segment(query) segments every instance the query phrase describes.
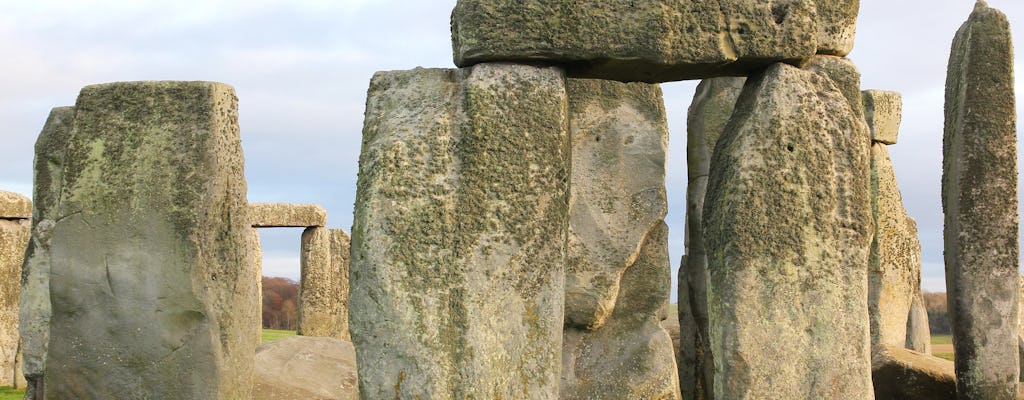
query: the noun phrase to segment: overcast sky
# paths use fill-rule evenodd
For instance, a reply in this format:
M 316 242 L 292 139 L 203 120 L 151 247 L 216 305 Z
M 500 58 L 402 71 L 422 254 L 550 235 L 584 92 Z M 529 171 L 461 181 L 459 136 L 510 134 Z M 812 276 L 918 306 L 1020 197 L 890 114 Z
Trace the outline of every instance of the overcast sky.
M 375 71 L 452 66 L 448 18 L 456 0 L 182 0 L 170 1 L 114 0 L 4 0 L 0 6 L 0 120 L 0 189 L 31 195 L 33 145 L 51 107 L 73 105 L 79 89 L 87 84 L 139 80 L 208 80 L 229 83 L 237 90 L 250 201 L 271 201 L 320 204 L 328 210 L 330 226 L 350 230 L 365 96 L 370 77 Z M 862 0 L 856 48 L 850 56 L 863 73 L 863 87 L 903 92 L 904 112 L 899 144 L 890 147 L 905 205 L 920 227 L 923 252 L 923 284 L 926 290 L 944 291 L 940 189 L 945 69 L 952 37 L 974 6 L 973 0 Z M 685 118 L 697 82 L 663 84 L 671 135 L 668 163 L 669 222 L 673 277 L 682 251 L 685 183 Z M 298 278 L 299 229 L 262 230 L 265 275 Z M 989 5 L 1004 10 L 1015 28 L 1014 43 L 1024 43 L 1024 3 L 1017 0 L 990 0 Z

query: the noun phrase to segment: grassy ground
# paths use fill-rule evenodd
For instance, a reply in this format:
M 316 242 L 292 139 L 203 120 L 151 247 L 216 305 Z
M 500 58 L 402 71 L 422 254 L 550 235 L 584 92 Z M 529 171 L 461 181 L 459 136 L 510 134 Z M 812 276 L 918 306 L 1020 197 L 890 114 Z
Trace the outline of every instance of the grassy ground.
M 954 355 L 952 351 L 952 340 L 951 335 L 945 334 L 947 335 L 931 335 L 931 342 L 933 346 L 933 355 L 937 357 L 946 359 L 951 361 L 954 359 Z
M 10 387 L 0 386 L 0 400 L 23 400 L 25 393 L 25 389 L 14 389 Z
M 262 332 L 262 342 L 264 343 L 274 341 L 285 338 L 291 336 L 296 335 L 296 331 L 281 330 L 263 329 Z M 6 399 L 0 398 L 0 400 L 4 400 Z

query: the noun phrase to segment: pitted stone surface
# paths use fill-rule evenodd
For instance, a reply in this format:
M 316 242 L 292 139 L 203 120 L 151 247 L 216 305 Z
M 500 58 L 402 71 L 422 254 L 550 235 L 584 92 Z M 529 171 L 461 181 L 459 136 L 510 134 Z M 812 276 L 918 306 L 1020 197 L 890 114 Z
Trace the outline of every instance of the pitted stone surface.
M 452 36 L 455 64 L 463 67 L 482 62 L 503 61 L 552 63 L 567 66 L 570 76 L 626 81 L 659 82 L 742 75 L 780 61 L 799 63 L 815 54 L 818 47 L 818 27 L 816 4 L 810 0 L 774 1 L 746 0 L 668 1 L 663 0 L 638 2 L 625 0 L 524 2 L 517 0 L 459 0 L 452 14 Z
M 590 331 L 567 326 L 564 333 L 561 399 L 569 400 L 598 399 L 681 399 L 678 379 L 670 334 L 660 325 L 661 315 L 667 306 L 670 293 L 671 279 L 667 246 L 667 225 L 660 221 L 647 236 L 636 262 L 624 271 L 617 305 L 601 329 Z
M 249 211 L 252 227 L 321 227 L 325 226 L 327 217 L 326 211 L 320 205 L 310 204 L 270 203 L 250 203 Z
M 686 221 L 686 262 L 680 267 L 680 287 L 685 283 L 687 296 L 680 295 L 680 305 L 686 298 L 694 323 L 692 340 L 682 344 L 679 363 L 680 373 L 681 388 L 684 398 L 702 400 L 711 398 L 710 388 L 713 384 L 714 364 L 708 328 L 707 285 L 708 273 L 702 221 L 704 213 L 707 185 L 712 155 L 716 144 L 731 116 L 747 78 L 741 77 L 706 78 L 699 84 L 688 112 L 687 125 L 687 152 L 688 174 Z
M 944 232 L 947 299 L 956 357 L 957 392 L 960 399 L 1015 399 L 1019 374 L 1018 343 L 1018 289 L 1017 282 L 1019 255 L 1017 142 L 1012 39 L 1005 14 L 979 1 L 969 19 L 959 30 L 954 38 L 947 72 L 943 150 L 942 204 L 945 217 Z
M 57 216 L 57 209 L 63 184 L 63 171 L 74 115 L 74 107 L 57 107 L 52 110 L 35 144 L 33 197 L 35 201 L 32 219 L 31 235 L 22 269 L 19 308 L 19 331 L 22 341 L 23 371 L 28 382 L 26 399 L 41 399 L 43 378 L 49 335 L 49 326 L 51 314 L 50 291 L 50 238 Z
M 916 224 L 907 215 L 897 183 L 895 171 L 886 145 L 875 142 L 871 147 L 871 174 L 872 196 L 871 203 L 875 226 L 869 262 L 869 291 L 868 302 L 873 345 L 904 346 L 907 339 L 907 325 L 913 299 L 920 294 L 921 250 Z
M 871 131 L 873 141 L 891 145 L 896 144 L 902 116 L 902 98 L 900 93 L 891 91 L 873 90 L 866 90 L 861 93 L 865 118 Z
M 861 115 L 854 113 L 840 90 L 824 75 L 779 64 L 749 78 L 731 119 L 714 152 L 706 202 L 704 221 L 710 276 L 709 299 L 710 333 L 715 360 L 715 398 L 844 399 L 872 399 L 867 292 L 867 267 L 871 232 L 869 136 Z
M 350 338 L 348 326 L 348 311 L 349 248 L 350 238 L 344 231 L 317 227 L 310 227 L 303 232 L 301 240 L 301 284 L 299 292 L 298 321 L 298 334 L 306 336 L 329 337 L 348 341 Z
M 0 279 L 0 326 L 0 381 L 0 385 L 24 387 L 24 379 L 15 377 L 23 377 L 21 363 L 19 363 L 19 306 L 20 280 L 23 260 L 30 235 L 30 225 L 29 220 L 25 219 L 12 220 L 0 219 Z
M 31 217 L 32 213 L 32 201 L 28 197 L 12 192 L 0 190 L 0 219 L 27 219 Z
M 932 353 L 931 348 L 931 337 L 928 316 L 920 290 L 913 298 L 911 305 L 907 323 L 907 336 L 905 346 L 908 349 L 921 353 L 930 355 Z
M 895 346 L 884 346 L 872 350 L 872 381 L 876 400 L 956 400 L 956 381 L 953 362 Z
M 598 329 L 615 307 L 623 272 L 635 262 L 651 228 L 662 222 L 667 212 L 667 201 L 665 189 L 665 156 L 668 138 L 667 122 L 660 88 L 656 85 L 591 79 L 568 79 L 567 84 L 573 159 L 568 246 L 567 250 L 565 316 L 567 325 L 585 329 Z
M 237 120 L 237 99 L 231 86 L 208 82 L 124 82 L 84 87 L 79 95 L 63 170 L 61 193 L 49 239 L 50 285 L 52 305 L 50 339 L 45 370 L 47 399 L 98 398 L 251 398 L 255 327 L 251 313 L 256 311 L 255 276 L 251 263 L 250 232 L 242 151 Z
M 818 22 L 817 27 L 818 53 L 840 56 L 845 56 L 851 52 L 853 48 L 860 0 L 816 0 Z
M 352 241 L 350 328 L 360 367 L 360 392 L 363 398 L 418 398 L 557 399 L 559 394 L 564 306 L 565 239 L 569 220 L 570 143 L 564 74 L 558 69 L 506 64 L 483 64 L 460 70 L 423 69 L 377 73 L 371 81 L 366 110 Z
M 861 75 L 855 64 L 849 59 L 840 57 L 824 55 L 817 55 L 812 57 L 804 68 L 808 70 L 823 73 L 838 87 L 848 101 L 851 108 L 856 115 L 863 115 L 864 111 L 863 106 L 861 88 Z

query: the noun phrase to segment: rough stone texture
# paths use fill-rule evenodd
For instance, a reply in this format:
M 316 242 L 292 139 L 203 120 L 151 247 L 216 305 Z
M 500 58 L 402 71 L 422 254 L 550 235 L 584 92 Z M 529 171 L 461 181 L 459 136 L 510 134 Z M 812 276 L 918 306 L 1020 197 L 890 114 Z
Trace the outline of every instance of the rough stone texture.
M 97 398 L 251 398 L 254 348 L 255 272 L 251 262 L 251 241 L 242 150 L 237 121 L 237 99 L 231 86 L 208 82 L 125 82 L 84 87 L 79 95 L 63 172 L 63 184 L 49 241 L 50 283 L 52 307 L 50 339 L 45 370 L 45 394 L 48 399 Z
M 945 218 L 944 232 L 947 299 L 956 357 L 957 390 L 961 399 L 1011 399 L 1016 395 L 1019 372 L 1018 345 L 1018 289 L 1019 244 L 1016 149 L 1016 124 L 1013 67 L 1013 52 L 1008 22 L 1004 14 L 979 1 L 970 17 L 954 37 L 947 73 L 943 157 L 942 201 Z
M 255 304 L 256 312 L 251 314 L 254 318 L 253 324 L 257 326 L 255 340 L 256 345 L 262 344 L 262 312 L 263 308 L 262 299 L 262 276 L 262 248 L 258 229 L 251 227 L 251 249 L 252 263 L 254 267 L 256 279 L 256 298 L 259 299 Z
M 667 306 L 670 293 L 671 279 L 667 246 L 667 225 L 660 221 L 649 233 L 636 263 L 624 271 L 617 305 L 603 327 L 592 332 L 567 326 L 564 334 L 561 396 L 563 400 L 604 399 L 680 399 L 679 384 L 670 335 L 660 324 L 661 315 Z
M 1024 306 L 1019 306 L 1018 313 L 1018 347 L 1019 365 L 1024 365 L 1024 314 Z M 1018 294 L 1019 298 L 1018 299 L 1019 302 L 1024 302 L 1024 275 L 1018 276 L 1020 288 Z M 1021 370 L 1019 381 L 1024 382 L 1024 369 Z M 1024 385 L 1018 384 L 1018 391 L 1024 390 Z
M 331 338 L 319 337 L 294 336 L 264 344 L 256 348 L 254 379 L 253 400 L 354 400 L 359 399 L 357 384 L 356 354 L 351 342 Z
M 679 346 L 680 344 L 681 328 L 680 322 L 676 313 L 668 313 L 667 318 L 662 320 L 661 325 L 671 337 L 674 354 L 679 354 L 680 349 Z
M 687 128 L 687 152 L 688 174 L 686 225 L 687 258 L 680 270 L 680 285 L 687 284 L 687 296 L 680 295 L 680 304 L 688 300 L 695 326 L 693 339 L 684 344 L 680 359 L 680 371 L 681 388 L 684 398 L 702 400 L 710 398 L 714 372 L 714 361 L 710 347 L 707 296 L 708 269 L 702 222 L 704 213 L 706 193 L 712 155 L 717 142 L 731 116 L 746 79 L 742 77 L 707 78 L 699 84 L 688 111 Z
M 348 309 L 349 250 L 350 238 L 344 231 L 317 227 L 310 227 L 303 232 L 301 240 L 301 279 L 299 292 L 298 317 L 298 334 L 308 336 L 329 337 L 347 341 L 351 340 L 348 327 Z
M 320 205 L 310 204 L 270 203 L 250 203 L 249 208 L 250 218 L 253 227 L 265 228 L 270 227 L 321 227 L 325 226 L 327 218 L 326 212 Z
M 31 199 L 17 193 L 0 190 L 0 219 L 27 219 L 31 217 L 32 213 L 32 203 Z
M 931 354 L 931 337 L 928 316 L 924 301 L 919 290 L 918 293 L 913 297 L 907 322 L 907 335 L 905 343 L 905 348 L 924 354 Z
M 913 299 L 920 294 L 921 250 L 916 224 L 907 214 L 904 208 L 895 173 L 886 145 L 877 143 L 871 145 L 871 181 L 872 195 L 871 204 L 875 227 L 871 247 L 868 272 L 869 280 L 868 307 L 870 316 L 873 345 L 904 346 L 907 339 L 907 325 Z
M 23 260 L 30 235 L 30 222 L 26 219 L 0 219 L 0 385 L 24 387 L 24 380 L 22 372 L 22 366 L 19 362 L 19 306 L 20 280 Z
M 557 399 L 561 372 L 565 251 L 569 217 L 570 142 L 564 76 L 559 69 L 506 64 L 484 64 L 461 70 L 422 69 L 377 73 L 371 82 L 367 100 L 352 239 L 352 262 L 350 276 L 350 328 L 360 367 L 360 391 L 363 398 L 424 398 Z
M 26 399 L 43 399 L 43 377 L 49 337 L 49 326 L 51 314 L 50 293 L 50 238 L 57 216 L 57 208 L 63 183 L 63 169 L 75 112 L 73 107 L 60 107 L 52 109 L 35 144 L 33 197 L 35 201 L 32 218 L 31 237 L 25 255 L 21 278 L 21 288 L 19 304 L 19 332 L 22 340 L 23 372 L 28 382 Z
M 667 212 L 667 201 L 665 189 L 665 157 L 668 139 L 667 123 L 661 90 L 658 85 L 590 79 L 568 79 L 567 84 L 571 133 L 573 141 L 570 216 L 566 273 L 565 317 L 567 325 L 583 329 L 598 329 L 615 307 L 622 273 L 635 262 L 651 229 L 662 222 Z
M 872 380 L 876 400 L 956 400 L 956 381 L 953 362 L 906 349 L 899 346 L 883 346 L 874 348 L 872 358 Z
M 860 0 L 816 0 L 818 22 L 817 27 L 818 53 L 839 56 L 845 56 L 851 52 L 854 46 L 857 19 L 859 12 L 859 6 Z
M 683 400 L 700 399 L 697 395 L 697 387 L 704 387 L 698 384 L 697 361 L 701 355 L 697 347 L 697 328 L 694 316 L 694 312 L 691 306 L 689 283 L 685 277 L 686 270 L 688 263 L 688 257 L 684 254 L 681 259 L 677 284 L 678 296 L 678 321 L 679 331 L 678 340 L 673 337 L 673 343 L 676 349 L 676 361 L 681 393 Z M 713 364 L 710 369 L 713 370 Z
M 850 59 L 825 55 L 818 55 L 811 58 L 804 68 L 808 70 L 823 73 L 834 83 L 848 101 L 851 108 L 856 115 L 862 116 L 864 112 L 860 80 L 861 82 L 861 74 L 854 63 Z
M 778 64 L 749 79 L 714 153 L 707 195 L 704 222 L 710 279 L 708 297 L 712 350 L 715 356 L 715 399 L 764 398 L 793 399 L 872 399 L 867 303 L 867 267 L 871 232 L 869 134 L 861 115 L 854 113 L 838 88 L 824 75 Z
M 896 144 L 902 116 L 902 98 L 900 93 L 891 91 L 873 90 L 866 90 L 861 92 L 865 118 L 870 129 L 873 141 L 891 145 Z
M 455 64 L 461 67 L 491 61 L 543 62 L 567 65 L 570 76 L 626 81 L 661 82 L 747 74 L 778 61 L 798 63 L 816 53 L 818 28 L 815 3 L 810 0 L 775 1 L 743 0 L 683 1 L 643 1 L 614 0 L 589 2 L 569 1 L 524 2 L 517 0 L 459 0 L 453 12 L 451 23 Z

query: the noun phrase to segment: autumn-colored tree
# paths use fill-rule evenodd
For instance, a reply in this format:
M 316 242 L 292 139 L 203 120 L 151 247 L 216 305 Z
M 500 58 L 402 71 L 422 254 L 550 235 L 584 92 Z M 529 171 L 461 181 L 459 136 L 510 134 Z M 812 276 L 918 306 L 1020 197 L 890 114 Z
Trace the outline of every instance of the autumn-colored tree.
M 925 305 L 928 315 L 931 334 L 948 334 L 951 332 L 947 306 L 947 294 L 939 291 L 938 293 L 925 291 L 922 293 Z
M 298 283 L 291 279 L 279 277 L 262 277 L 262 323 L 264 328 L 272 329 L 295 330 L 297 326 L 297 303 Z

